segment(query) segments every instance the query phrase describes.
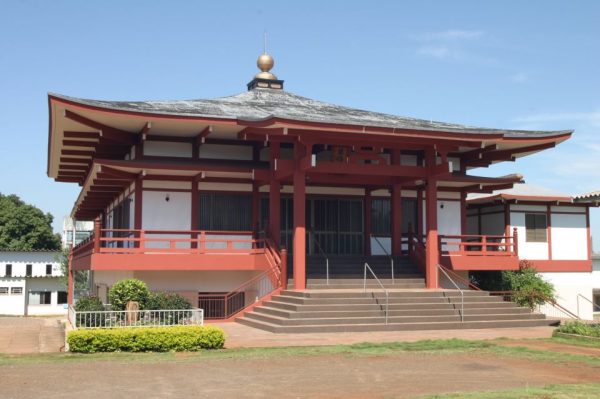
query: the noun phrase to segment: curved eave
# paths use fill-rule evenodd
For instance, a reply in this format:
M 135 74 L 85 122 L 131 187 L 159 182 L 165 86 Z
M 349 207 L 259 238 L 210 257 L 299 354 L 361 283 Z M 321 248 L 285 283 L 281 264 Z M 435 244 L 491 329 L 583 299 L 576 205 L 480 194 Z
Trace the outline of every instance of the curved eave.
M 236 138 L 238 133 L 244 129 L 253 128 L 262 129 L 266 135 L 273 129 L 285 128 L 297 129 L 300 135 L 304 132 L 344 135 L 340 137 L 355 137 L 369 135 L 374 139 L 379 137 L 394 141 L 396 137 L 415 139 L 440 140 L 440 144 L 451 144 L 460 156 L 468 151 L 493 144 L 498 146 L 494 150 L 478 156 L 472 164 L 465 162 L 466 167 L 488 166 L 496 162 L 515 159 L 548 148 L 568 139 L 572 134 L 573 130 L 549 131 L 538 131 L 504 130 L 477 128 L 430 128 L 426 127 L 412 128 L 320 122 L 285 118 L 274 116 L 251 120 L 247 118 L 232 116 L 198 115 L 155 111 L 151 112 L 88 104 L 85 100 L 69 98 L 54 94 L 49 94 L 49 128 L 47 174 L 54 179 L 60 178 L 59 173 L 60 168 L 67 169 L 60 180 L 77 182 L 81 185 L 89 170 L 89 166 L 95 157 L 103 157 L 98 152 L 98 144 L 102 145 L 94 135 L 98 136 L 99 129 L 82 125 L 66 119 L 64 114 L 67 110 L 82 114 L 88 118 L 101 122 L 126 136 L 137 136 L 147 123 L 152 123 L 152 134 L 166 134 L 179 137 L 191 137 L 209 126 L 217 128 L 212 137 Z M 87 145 L 90 155 L 75 155 L 75 161 L 71 158 L 71 165 L 66 166 L 61 163 L 61 153 L 65 146 L 64 132 L 75 129 L 80 133 L 89 133 L 91 137 L 82 139 L 92 144 Z M 125 146 L 122 146 L 115 156 L 125 156 Z
M 498 201 L 504 201 L 522 202 L 524 203 L 529 202 L 533 202 L 540 203 L 538 202 L 551 203 L 568 203 L 570 204 L 574 202 L 572 197 L 552 196 L 537 196 L 505 194 L 499 194 L 480 198 L 467 199 L 467 204 L 475 204 L 490 203 Z

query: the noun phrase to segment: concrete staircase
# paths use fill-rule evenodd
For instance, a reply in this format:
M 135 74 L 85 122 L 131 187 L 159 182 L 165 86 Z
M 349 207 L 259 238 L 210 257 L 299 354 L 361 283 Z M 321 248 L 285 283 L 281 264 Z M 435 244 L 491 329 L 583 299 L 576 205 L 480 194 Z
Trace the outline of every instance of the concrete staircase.
M 245 325 L 277 333 L 345 332 L 360 331 L 425 330 L 442 329 L 466 329 L 543 326 L 555 324 L 559 321 L 546 319 L 544 315 L 531 312 L 527 309 L 480 291 L 464 291 L 464 323 L 460 319 L 461 297 L 459 291 L 414 289 L 400 290 L 393 288 L 389 293 L 389 306 L 388 325 L 385 324 L 385 299 L 381 290 L 343 289 L 326 289 L 308 290 L 304 292 L 286 291 L 241 317 L 235 321 Z M 349 282 L 352 285 L 362 285 L 362 279 Z M 345 286 L 346 282 L 339 281 L 339 286 Z

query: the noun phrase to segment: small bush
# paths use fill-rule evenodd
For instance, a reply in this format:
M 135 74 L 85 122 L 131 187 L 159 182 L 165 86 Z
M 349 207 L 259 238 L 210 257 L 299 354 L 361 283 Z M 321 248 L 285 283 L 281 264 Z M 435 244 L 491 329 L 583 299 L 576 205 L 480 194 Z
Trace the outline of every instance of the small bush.
M 188 300 L 184 297 L 178 294 L 174 293 L 156 292 L 158 293 L 150 293 L 147 300 L 145 309 L 150 310 L 176 310 L 191 309 L 192 306 Z
M 570 322 L 557 328 L 555 332 L 561 333 L 574 334 L 585 336 L 594 337 L 600 338 L 600 325 L 593 325 L 587 324 L 577 321 L 573 322 Z
M 536 270 L 531 262 L 521 260 L 519 272 L 503 272 L 507 281 L 508 281 L 512 291 L 514 291 L 513 301 L 522 306 L 526 306 L 532 309 L 537 305 L 542 305 L 547 302 L 554 300 L 554 286 L 550 283 L 544 280 L 540 274 Z
M 155 352 L 178 351 L 196 351 L 204 349 L 219 349 L 224 347 L 225 338 L 223 330 L 212 326 L 179 326 L 175 327 L 135 328 L 80 330 L 76 330 L 69 332 L 67 339 L 70 351 L 82 353 L 111 352 L 121 351 L 126 352 Z
M 139 302 L 140 309 L 144 309 L 149 295 L 149 291 L 146 284 L 140 280 L 131 278 L 122 280 L 116 283 L 109 291 L 108 297 L 113 310 L 125 310 L 127 303 L 131 301 Z
M 75 304 L 75 310 L 79 312 L 84 311 L 104 311 L 105 308 L 101 301 L 98 297 L 92 296 L 83 296 L 78 299 Z

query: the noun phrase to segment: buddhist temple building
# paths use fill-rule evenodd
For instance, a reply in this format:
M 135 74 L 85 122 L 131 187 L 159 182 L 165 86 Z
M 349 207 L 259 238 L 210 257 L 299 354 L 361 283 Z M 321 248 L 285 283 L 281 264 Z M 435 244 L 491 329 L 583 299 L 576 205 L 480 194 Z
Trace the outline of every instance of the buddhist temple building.
M 287 289 L 304 292 L 311 277 L 335 279 L 341 276 L 363 275 L 363 264 L 370 261 L 378 278 L 399 278 L 404 267 L 421 276 L 427 289 L 442 288 L 446 269 L 464 276 L 472 270 L 518 270 L 521 250 L 529 236 L 525 225 L 505 224 L 488 235 L 470 219 L 485 205 L 505 207 L 511 198 L 482 198 L 497 191 L 510 189 L 525 179 L 520 175 L 485 177 L 469 172 L 501 162 L 511 162 L 555 147 L 571 137 L 572 130 L 540 131 L 492 129 L 418 119 L 350 108 L 300 96 L 285 90 L 283 81 L 271 73 L 275 60 L 265 53 L 258 58 L 259 71 L 241 94 L 213 99 L 162 101 L 112 101 L 81 99 L 53 93 L 48 95 L 49 126 L 47 175 L 57 181 L 81 186 L 70 216 L 79 221 L 95 221 L 94 234 L 71 251 L 71 270 L 92 270 L 94 291 L 103 299 L 113 283 L 125 277 L 141 278 L 153 289 L 179 292 L 202 305 L 217 295 L 226 295 L 227 318 L 246 307 L 244 296 L 250 296 L 244 287 L 253 287 L 252 297 L 259 302 Z M 557 272 L 568 271 L 573 264 L 547 261 L 543 266 Z M 585 258 L 576 263 L 576 271 L 592 271 L 588 247 Z M 553 198 L 550 203 L 563 209 L 574 206 L 568 198 Z M 588 217 L 588 206 L 579 204 L 579 211 Z M 467 195 L 477 196 L 467 205 Z

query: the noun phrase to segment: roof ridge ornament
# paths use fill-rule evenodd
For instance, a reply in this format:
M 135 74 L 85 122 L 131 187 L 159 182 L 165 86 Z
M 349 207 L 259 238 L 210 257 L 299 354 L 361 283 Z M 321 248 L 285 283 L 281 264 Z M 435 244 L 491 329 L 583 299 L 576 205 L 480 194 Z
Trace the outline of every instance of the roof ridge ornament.
M 267 53 L 267 32 L 264 33 L 263 52 L 257 59 L 257 67 L 262 71 L 255 75 L 252 81 L 247 84 L 248 90 L 252 90 L 258 88 L 268 88 L 283 90 L 283 80 L 279 80 L 276 75 L 270 72 L 274 65 L 275 64 L 274 59 L 271 55 Z

